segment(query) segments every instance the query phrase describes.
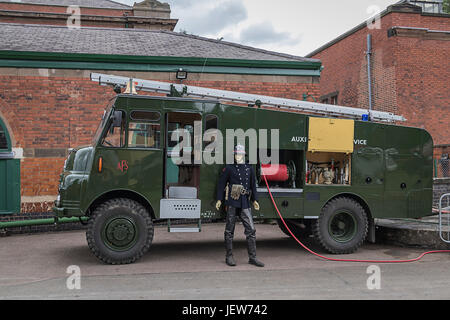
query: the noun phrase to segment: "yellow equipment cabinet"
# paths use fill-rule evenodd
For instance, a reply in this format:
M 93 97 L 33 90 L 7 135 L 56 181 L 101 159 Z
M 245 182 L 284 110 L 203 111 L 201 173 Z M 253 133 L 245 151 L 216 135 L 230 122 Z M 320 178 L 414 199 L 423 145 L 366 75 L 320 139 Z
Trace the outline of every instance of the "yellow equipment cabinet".
M 318 118 L 310 117 L 309 120 L 309 132 L 308 151 L 315 152 L 328 152 L 349 153 L 353 153 L 354 141 L 354 120 Z
M 351 157 L 354 147 L 354 120 L 318 118 L 309 117 L 309 132 L 308 151 L 306 155 L 307 165 L 307 184 L 333 185 L 336 184 L 347 185 L 351 184 Z

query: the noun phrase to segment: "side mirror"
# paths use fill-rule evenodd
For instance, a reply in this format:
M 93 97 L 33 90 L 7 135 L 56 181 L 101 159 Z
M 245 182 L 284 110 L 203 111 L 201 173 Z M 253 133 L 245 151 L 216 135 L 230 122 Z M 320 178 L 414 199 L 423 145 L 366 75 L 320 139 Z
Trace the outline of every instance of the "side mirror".
M 122 125 L 122 118 L 123 114 L 122 111 L 114 111 L 113 120 L 113 126 L 111 127 L 121 127 Z

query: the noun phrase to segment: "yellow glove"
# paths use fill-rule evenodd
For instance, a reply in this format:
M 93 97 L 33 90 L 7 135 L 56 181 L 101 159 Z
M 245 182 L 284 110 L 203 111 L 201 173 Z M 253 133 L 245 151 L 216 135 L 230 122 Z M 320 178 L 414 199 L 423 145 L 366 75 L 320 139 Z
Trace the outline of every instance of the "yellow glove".
M 259 203 L 256 201 L 254 201 L 253 204 L 255 210 L 258 211 L 259 211 L 260 207 Z
M 216 203 L 216 208 L 219 212 L 220 210 L 220 208 L 222 203 L 219 199 Z

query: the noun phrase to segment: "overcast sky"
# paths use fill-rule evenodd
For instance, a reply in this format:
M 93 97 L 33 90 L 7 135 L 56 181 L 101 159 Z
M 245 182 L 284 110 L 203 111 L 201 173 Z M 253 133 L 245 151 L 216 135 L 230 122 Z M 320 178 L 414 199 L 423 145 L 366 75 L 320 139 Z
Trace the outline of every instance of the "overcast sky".
M 172 12 L 170 17 L 180 19 L 175 30 L 176 31 L 184 30 L 191 34 L 217 39 L 223 37 L 224 40 L 274 51 L 304 56 L 345 32 L 374 16 L 377 10 L 383 10 L 388 6 L 399 1 L 396 0 L 270 0 L 161 0 L 170 4 Z M 131 5 L 140 0 L 114 0 Z

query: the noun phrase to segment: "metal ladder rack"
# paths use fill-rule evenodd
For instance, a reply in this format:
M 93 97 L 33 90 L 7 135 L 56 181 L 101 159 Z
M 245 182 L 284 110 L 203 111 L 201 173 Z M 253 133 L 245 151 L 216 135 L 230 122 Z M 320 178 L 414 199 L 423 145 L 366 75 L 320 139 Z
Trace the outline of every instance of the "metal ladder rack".
M 126 77 L 95 73 L 91 73 L 91 80 L 97 82 L 101 85 L 109 85 L 116 86 L 120 88 L 128 87 L 130 93 L 134 93 L 134 89 L 151 92 L 170 94 L 177 92 L 187 97 L 206 98 L 211 98 L 225 101 L 241 103 L 249 105 L 265 106 L 276 107 L 281 109 L 298 111 L 327 116 L 331 116 L 342 117 L 361 120 L 364 115 L 368 115 L 369 119 L 375 121 L 393 122 L 396 121 L 407 121 L 404 117 L 385 112 L 362 109 L 304 101 L 259 95 L 200 87 L 190 86 L 156 81 L 137 79 Z

